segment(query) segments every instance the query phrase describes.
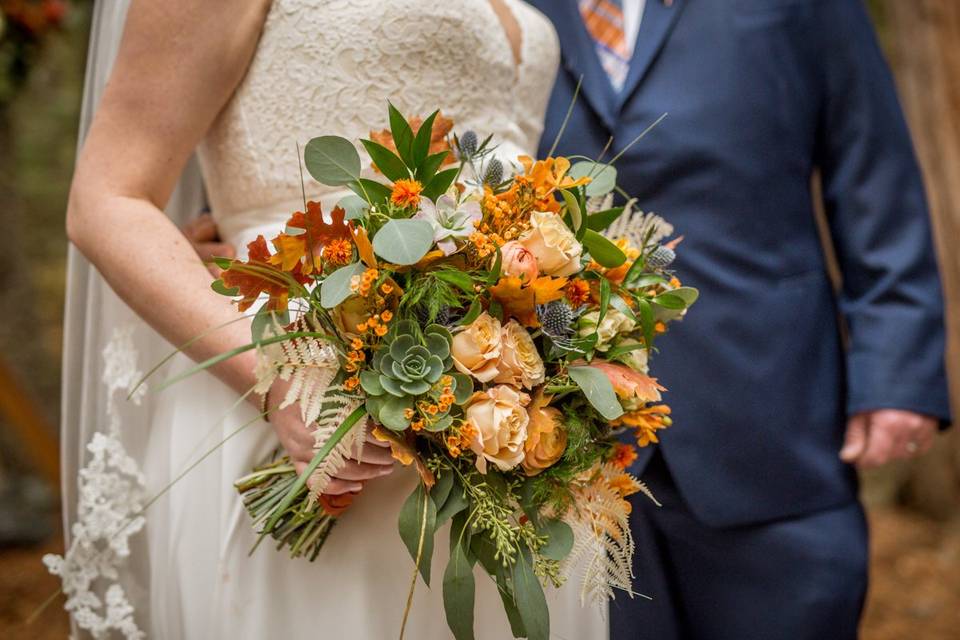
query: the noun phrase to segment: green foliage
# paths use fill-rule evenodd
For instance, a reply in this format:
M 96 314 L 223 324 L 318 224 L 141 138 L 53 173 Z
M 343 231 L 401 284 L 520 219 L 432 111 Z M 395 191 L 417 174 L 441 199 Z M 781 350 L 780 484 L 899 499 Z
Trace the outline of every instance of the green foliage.
M 613 420 L 623 415 L 623 410 L 608 378 L 602 371 L 588 366 L 578 366 L 568 368 L 568 374 L 571 380 L 578 385 L 586 398 L 603 417 L 608 420 Z
M 435 523 L 437 514 L 436 506 L 422 483 L 418 483 L 416 487 L 402 506 L 398 522 L 399 533 L 414 562 L 419 562 L 418 568 L 425 583 L 429 586 L 434 542 Z
M 334 307 L 350 297 L 351 293 L 351 280 L 354 275 L 358 275 L 363 273 L 364 269 L 363 265 L 358 262 L 340 268 L 335 271 L 325 278 L 320 287 L 320 302 L 323 308 L 329 309 Z
M 319 182 L 329 186 L 343 186 L 360 178 L 361 164 L 359 155 L 353 144 L 348 140 L 339 136 L 322 136 L 310 140 L 307 144 L 304 151 L 304 161 L 307 169 L 311 176 Z
M 464 295 L 460 291 L 459 287 L 451 283 L 447 277 L 440 274 L 451 273 L 463 273 L 447 267 L 441 267 L 434 271 L 426 272 L 411 272 L 406 283 L 405 294 L 401 302 L 400 309 L 401 314 L 407 316 L 418 315 L 424 318 L 427 323 L 434 322 L 442 309 L 451 308 L 460 308 L 463 304 Z
M 616 187 L 617 171 L 612 165 L 606 165 L 590 161 L 581 161 L 572 165 L 568 173 L 572 177 L 576 179 L 586 176 L 591 177 L 591 182 L 584 186 L 585 192 L 587 197 L 594 197 L 603 196 L 611 192 Z
M 378 255 L 389 262 L 399 265 L 412 265 L 418 262 L 433 246 L 434 236 L 433 227 L 425 220 L 395 219 L 388 222 L 379 230 L 373 238 L 373 248 Z
M 587 229 L 582 238 L 583 245 L 595 261 L 606 268 L 615 268 L 623 264 L 626 260 L 626 256 L 621 249 L 605 237 L 596 232 L 591 229 Z

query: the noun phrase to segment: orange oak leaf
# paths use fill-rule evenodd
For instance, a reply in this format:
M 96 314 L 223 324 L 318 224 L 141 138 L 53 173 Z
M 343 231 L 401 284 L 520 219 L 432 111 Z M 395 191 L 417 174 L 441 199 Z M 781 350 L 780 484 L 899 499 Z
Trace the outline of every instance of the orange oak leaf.
M 246 311 L 258 298 L 261 294 L 267 294 L 269 298 L 269 308 L 276 311 L 286 310 L 289 296 L 289 287 L 288 276 L 270 262 L 272 257 L 264 237 L 260 234 L 256 239 L 248 244 L 248 261 L 234 260 L 221 276 L 225 287 L 238 289 L 241 299 L 237 302 L 239 311 Z M 297 268 L 292 274 L 298 282 L 305 282 L 302 275 Z
M 546 303 L 563 297 L 562 289 L 567 282 L 566 278 L 539 277 L 526 285 L 517 277 L 507 276 L 500 279 L 496 285 L 490 288 L 491 295 L 503 307 L 504 319 L 511 317 L 515 318 L 523 325 L 529 327 L 535 327 L 539 325 L 536 313 L 536 305 Z
M 294 213 L 287 222 L 287 227 L 294 229 L 301 229 L 304 233 L 294 234 L 282 233 L 272 240 L 277 252 L 270 260 L 271 264 L 279 265 L 285 271 L 291 271 L 300 263 L 303 274 L 308 275 L 320 268 L 321 257 L 325 247 L 334 240 L 341 240 L 353 241 L 349 223 L 345 223 L 345 211 L 338 206 L 330 214 L 331 222 L 327 223 L 323 217 L 320 202 L 308 201 L 306 213 L 299 211 Z

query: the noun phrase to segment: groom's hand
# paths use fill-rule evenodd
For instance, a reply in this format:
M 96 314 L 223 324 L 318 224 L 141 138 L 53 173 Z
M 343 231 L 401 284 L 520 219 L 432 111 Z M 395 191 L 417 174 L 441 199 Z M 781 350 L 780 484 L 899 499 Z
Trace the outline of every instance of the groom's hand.
M 875 468 L 897 459 L 910 458 L 924 453 L 930 449 L 938 429 L 938 422 L 934 418 L 913 412 L 893 409 L 882 409 L 853 415 L 848 421 L 844 445 L 840 452 L 841 459 L 845 462 L 856 465 L 863 469 Z
M 215 277 L 219 277 L 219 270 L 215 264 L 208 262 L 214 257 L 234 258 L 237 254 L 234 246 L 221 240 L 218 229 L 215 222 L 209 213 L 202 214 L 186 223 L 183 229 L 184 234 L 190 242 L 201 259 L 208 264 L 208 268 Z

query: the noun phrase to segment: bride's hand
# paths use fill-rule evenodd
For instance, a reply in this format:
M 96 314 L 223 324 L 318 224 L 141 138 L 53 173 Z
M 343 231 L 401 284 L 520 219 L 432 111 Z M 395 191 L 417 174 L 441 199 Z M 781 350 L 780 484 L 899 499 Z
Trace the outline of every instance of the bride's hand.
M 275 409 L 286 392 L 288 383 L 278 379 L 270 390 L 269 397 L 272 410 L 269 416 L 269 421 L 282 445 L 293 462 L 298 474 L 302 473 L 314 455 L 314 439 L 301 418 L 299 405 L 295 404 L 281 409 Z M 388 443 L 382 443 L 368 435 L 362 452 L 355 452 L 343 467 L 337 472 L 324 490 L 324 494 L 337 495 L 361 491 L 366 481 L 389 474 L 393 471 L 393 460 Z

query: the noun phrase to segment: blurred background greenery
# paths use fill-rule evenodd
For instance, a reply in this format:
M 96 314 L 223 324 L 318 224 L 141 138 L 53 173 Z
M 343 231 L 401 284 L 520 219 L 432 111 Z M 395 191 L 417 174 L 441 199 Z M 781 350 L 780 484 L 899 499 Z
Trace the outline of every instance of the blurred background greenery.
M 30 57 L 30 73 L 10 92 L 0 86 L 0 308 L 4 312 L 0 332 L 0 592 L 0 638 L 64 638 L 67 634 L 65 617 L 58 605 L 50 608 L 36 625 L 24 628 L 23 620 L 58 586 L 39 563 L 42 553 L 61 550 L 55 478 L 66 241 L 63 218 L 74 158 L 91 3 L 74 0 L 60 28 L 44 34 L 43 42 Z M 956 638 L 960 625 L 960 453 L 957 437 L 952 433 L 942 438 L 934 452 L 921 461 L 897 465 L 865 477 L 864 492 L 871 509 L 873 575 L 863 635 L 866 640 Z M 940 256 L 950 300 L 951 363 L 960 362 L 956 337 L 960 335 L 957 293 L 960 289 L 960 104 L 960 1 L 948 0 L 869 0 L 888 56 L 891 60 L 928 182 L 935 218 Z M 8 53 L 0 46 L 0 74 Z M 0 0 L 0 6 L 25 3 L 21 0 Z

